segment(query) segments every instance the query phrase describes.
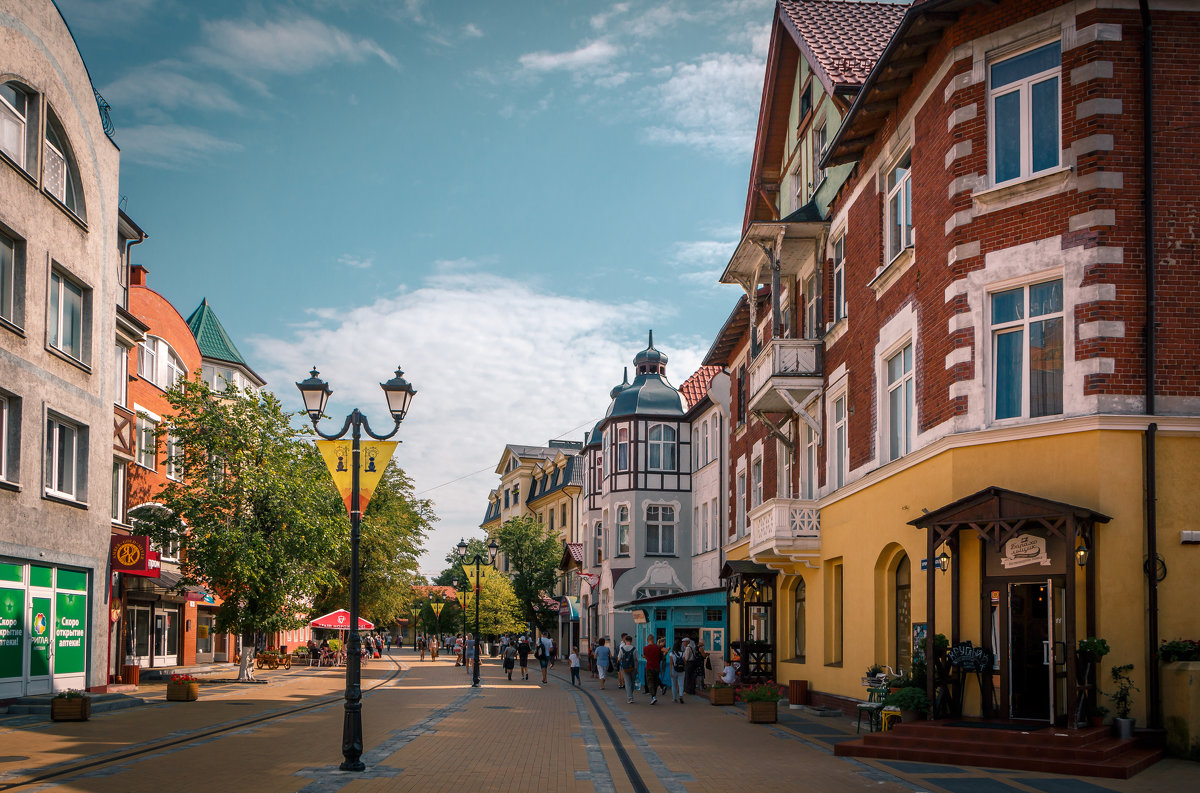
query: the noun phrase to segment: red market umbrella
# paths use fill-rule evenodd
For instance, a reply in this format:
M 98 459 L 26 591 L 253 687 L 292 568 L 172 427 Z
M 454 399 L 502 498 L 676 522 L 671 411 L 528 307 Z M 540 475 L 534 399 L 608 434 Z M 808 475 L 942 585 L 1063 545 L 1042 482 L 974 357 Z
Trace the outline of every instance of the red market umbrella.
M 327 629 L 348 630 L 350 626 L 350 613 L 343 608 L 310 621 L 310 627 Z M 374 630 L 374 624 L 360 617 L 358 621 L 359 630 Z

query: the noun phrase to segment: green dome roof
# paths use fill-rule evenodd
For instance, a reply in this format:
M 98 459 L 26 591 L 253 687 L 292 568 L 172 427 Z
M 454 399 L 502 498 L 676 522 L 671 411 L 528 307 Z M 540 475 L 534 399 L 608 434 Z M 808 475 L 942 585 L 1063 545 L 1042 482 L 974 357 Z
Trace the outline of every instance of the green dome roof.
M 665 378 L 665 365 L 668 357 L 653 346 L 653 336 L 651 330 L 648 347 L 637 355 L 634 360 L 636 374 L 632 384 L 614 389 L 612 401 L 606 414 L 606 418 L 611 418 L 636 415 L 681 416 L 686 412 L 686 405 L 680 394 Z

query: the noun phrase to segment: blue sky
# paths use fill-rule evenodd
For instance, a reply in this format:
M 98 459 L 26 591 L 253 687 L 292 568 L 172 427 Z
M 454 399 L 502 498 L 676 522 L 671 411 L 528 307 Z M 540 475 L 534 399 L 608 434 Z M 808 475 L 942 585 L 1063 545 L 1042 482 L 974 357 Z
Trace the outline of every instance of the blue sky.
M 149 283 L 186 314 L 206 296 L 251 363 L 287 401 L 296 402 L 293 383 L 315 362 L 335 390 L 331 412 L 341 415 L 358 405 L 382 421 L 386 414 L 377 384 L 400 362 L 420 392 L 404 428 L 398 458 L 442 515 L 424 568 L 433 572 L 457 538 L 477 529 L 503 445 L 576 437 L 605 410 L 610 389 L 652 328 L 676 386 L 694 369 L 740 293 L 715 281 L 739 237 L 773 1 L 674 0 L 493 2 L 346 0 L 232 3 L 173 0 L 58 0 L 97 87 L 113 107 L 126 210 L 151 236 L 134 254 L 151 272 Z

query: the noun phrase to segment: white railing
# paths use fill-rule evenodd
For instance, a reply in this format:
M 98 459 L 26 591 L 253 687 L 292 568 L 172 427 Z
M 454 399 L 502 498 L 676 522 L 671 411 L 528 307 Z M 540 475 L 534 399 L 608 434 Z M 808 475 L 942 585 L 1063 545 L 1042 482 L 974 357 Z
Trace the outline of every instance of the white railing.
M 794 377 L 799 376 L 821 376 L 821 341 L 813 339 L 772 339 L 751 364 L 748 374 L 749 378 L 750 395 L 755 395 L 774 376 Z
M 749 551 L 752 557 L 784 558 L 793 553 L 818 549 L 820 539 L 820 516 L 815 502 L 806 500 L 775 498 L 764 503 L 749 512 L 751 542 Z

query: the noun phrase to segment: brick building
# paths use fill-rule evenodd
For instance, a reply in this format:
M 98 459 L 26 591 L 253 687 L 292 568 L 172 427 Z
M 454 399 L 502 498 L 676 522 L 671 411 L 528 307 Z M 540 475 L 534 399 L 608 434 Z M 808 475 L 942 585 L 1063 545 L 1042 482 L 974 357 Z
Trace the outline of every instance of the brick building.
M 809 681 L 815 701 L 846 705 L 862 697 L 861 676 L 872 663 L 909 671 L 927 633 L 986 650 L 992 673 L 966 691 L 965 712 L 1070 725 L 1086 714 L 1094 695 L 1076 696 L 1084 671 L 1074 648 L 1080 637 L 1103 636 L 1114 649 L 1104 664 L 1133 663 L 1135 683 L 1145 691 L 1134 714 L 1156 726 L 1164 721 L 1156 642 L 1188 635 L 1188 585 L 1200 571 L 1200 552 L 1186 531 L 1200 503 L 1200 384 L 1193 305 L 1200 286 L 1193 261 L 1195 137 L 1200 14 L 1192 3 L 1130 3 L 927 0 L 893 12 L 870 3 L 784 2 L 777 5 L 742 241 L 722 278 L 747 289 L 705 362 L 730 367 L 733 383 L 727 582 L 737 607 L 731 639 L 745 642 L 746 672 Z M 806 68 L 815 72 L 840 120 L 810 170 L 837 179 L 826 207 L 821 189 L 797 209 L 779 178 L 812 121 L 795 123 Z M 858 85 L 839 92 L 835 73 L 855 71 L 827 45 L 846 47 L 859 54 L 877 48 Z

